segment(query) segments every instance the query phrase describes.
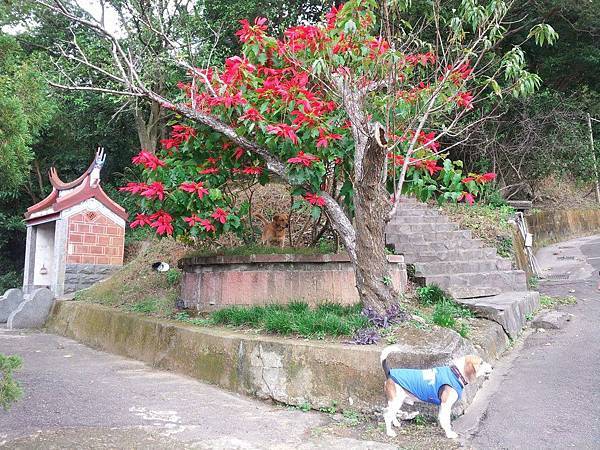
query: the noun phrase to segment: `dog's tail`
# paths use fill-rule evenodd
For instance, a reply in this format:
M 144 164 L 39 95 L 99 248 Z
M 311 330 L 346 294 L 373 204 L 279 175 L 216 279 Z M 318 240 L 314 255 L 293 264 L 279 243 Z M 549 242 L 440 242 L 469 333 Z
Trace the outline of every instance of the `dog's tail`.
M 385 347 L 381 353 L 380 359 L 386 378 L 389 378 L 390 374 L 390 369 L 388 364 L 387 361 L 388 356 L 392 353 L 399 352 L 402 350 L 400 345 L 391 345 L 386 347 Z
M 255 213 L 254 216 L 262 222 L 264 226 L 265 225 L 269 223 L 269 222 L 266 218 L 259 213 Z

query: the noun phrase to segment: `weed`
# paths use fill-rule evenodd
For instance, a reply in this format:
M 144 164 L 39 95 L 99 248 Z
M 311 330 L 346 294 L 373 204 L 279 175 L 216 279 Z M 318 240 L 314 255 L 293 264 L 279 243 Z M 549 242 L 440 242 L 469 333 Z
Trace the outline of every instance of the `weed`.
M 398 339 L 397 336 L 393 335 L 392 335 L 385 337 L 387 345 L 393 345 L 398 343 Z
M 511 257 L 513 253 L 513 242 L 511 238 L 506 236 L 499 236 L 496 241 L 496 247 L 498 255 L 505 257 Z
M 246 256 L 258 254 L 298 254 L 309 255 L 320 254 L 335 253 L 335 247 L 333 243 L 324 241 L 316 247 L 274 247 L 258 245 L 247 245 L 232 247 L 225 247 L 217 249 L 202 247 L 196 249 L 188 253 L 186 257 L 201 256 L 224 256 L 233 255 Z
M 525 315 L 526 321 L 532 321 L 534 317 L 534 314 L 533 313 L 529 313 Z
M 449 298 L 449 297 L 441 288 L 436 285 L 431 284 L 417 289 L 417 295 L 421 304 L 426 305 L 435 305 L 443 302 Z
M 577 303 L 576 297 L 572 296 L 566 296 L 562 297 L 558 296 L 554 297 L 546 295 L 542 295 L 540 298 L 540 307 L 549 309 L 554 308 L 560 305 L 572 305 Z
M 331 406 L 320 408 L 320 411 L 325 413 L 332 414 L 336 414 L 337 412 L 337 402 L 333 401 L 332 401 L 330 405 Z
M 428 422 L 426 418 L 421 414 L 419 414 L 413 419 L 413 423 L 417 426 L 423 426 L 427 425 Z
M 468 338 L 469 335 L 471 330 L 469 324 L 465 323 L 461 323 L 458 332 L 463 338 Z
M 20 369 L 22 364 L 22 360 L 19 356 L 13 355 L 6 356 L 0 353 L 0 404 L 7 412 L 12 403 L 16 401 L 21 397 L 23 392 L 20 383 L 13 379 L 13 371 Z
M 297 410 L 298 409 L 304 412 L 309 412 L 312 408 L 310 403 L 305 401 L 306 402 L 304 402 L 297 406 Z
M 174 268 L 170 268 L 166 273 L 166 278 L 169 285 L 169 286 L 173 286 L 177 285 L 180 281 L 182 277 L 182 272 L 179 270 Z
M 345 423 L 350 426 L 356 426 L 361 422 L 362 418 L 363 418 L 361 414 L 354 410 L 350 409 L 345 409 L 342 414 L 344 418 Z
M 126 309 L 130 311 L 140 313 L 147 314 L 151 314 L 157 312 L 158 310 L 157 300 L 151 298 L 149 299 L 145 299 L 137 303 L 130 304 L 126 305 Z
M 444 327 L 450 328 L 454 328 L 456 324 L 455 312 L 455 308 L 453 304 L 447 301 L 440 303 L 436 304 L 432 317 L 433 322 L 438 325 Z
M 539 286 L 539 278 L 536 276 L 532 276 L 528 278 L 527 283 L 529 289 L 533 290 L 537 290 Z
M 385 275 L 387 276 L 382 277 L 382 283 L 387 286 L 390 286 L 392 283 L 392 279 L 389 275 Z

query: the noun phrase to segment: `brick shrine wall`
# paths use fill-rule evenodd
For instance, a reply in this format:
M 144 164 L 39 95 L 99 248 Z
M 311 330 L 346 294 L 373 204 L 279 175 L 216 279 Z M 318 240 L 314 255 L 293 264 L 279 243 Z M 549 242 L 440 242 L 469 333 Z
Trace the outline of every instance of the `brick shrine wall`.
M 67 243 L 67 264 L 85 264 L 119 266 L 123 266 L 124 242 L 124 228 L 120 226 L 98 211 L 85 211 L 72 215 L 69 220 Z

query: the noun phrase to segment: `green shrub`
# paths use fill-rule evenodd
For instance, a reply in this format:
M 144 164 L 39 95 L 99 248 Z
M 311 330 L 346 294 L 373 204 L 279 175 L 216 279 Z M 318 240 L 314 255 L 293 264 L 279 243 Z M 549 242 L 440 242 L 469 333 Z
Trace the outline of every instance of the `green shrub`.
M 166 275 L 167 281 L 170 286 L 174 286 L 179 283 L 182 277 L 182 271 L 174 268 L 170 268 L 166 273 Z
M 145 299 L 140 302 L 126 305 L 126 309 L 127 309 L 133 312 L 148 314 L 154 313 L 158 311 L 158 307 L 156 299 Z
M 22 364 L 21 358 L 15 355 L 6 356 L 0 353 L 0 405 L 7 411 L 13 402 L 17 401 L 22 395 L 22 389 L 19 383 L 13 379 L 13 371 L 18 370 Z

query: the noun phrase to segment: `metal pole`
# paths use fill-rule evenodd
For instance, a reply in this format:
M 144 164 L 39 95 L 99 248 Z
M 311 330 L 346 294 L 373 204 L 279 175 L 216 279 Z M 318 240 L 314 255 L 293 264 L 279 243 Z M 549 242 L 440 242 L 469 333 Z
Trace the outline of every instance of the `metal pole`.
M 589 113 L 587 115 L 588 122 L 589 134 L 591 146 L 591 152 L 593 160 L 594 166 L 595 179 L 596 195 L 596 200 L 600 205 L 600 180 L 598 172 L 597 160 L 596 158 L 594 145 L 592 125 L 591 124 L 591 117 Z

